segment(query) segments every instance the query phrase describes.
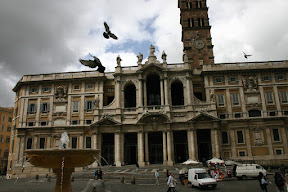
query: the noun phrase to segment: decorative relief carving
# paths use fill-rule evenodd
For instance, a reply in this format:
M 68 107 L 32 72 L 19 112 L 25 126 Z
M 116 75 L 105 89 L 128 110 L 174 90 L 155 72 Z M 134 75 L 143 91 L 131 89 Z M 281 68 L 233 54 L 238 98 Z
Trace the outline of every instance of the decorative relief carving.
M 264 135 L 263 133 L 264 129 L 259 127 L 254 127 L 256 128 L 252 128 L 254 139 L 254 144 L 255 146 L 259 146 L 264 145 Z
M 56 88 L 56 90 L 54 94 L 56 99 L 61 101 L 65 99 L 67 96 L 67 87 L 59 86 Z
M 247 88 L 247 91 L 256 91 L 258 87 L 257 77 L 256 79 L 256 77 L 248 76 L 250 77 L 246 77 L 243 81 L 243 85 L 246 90 Z

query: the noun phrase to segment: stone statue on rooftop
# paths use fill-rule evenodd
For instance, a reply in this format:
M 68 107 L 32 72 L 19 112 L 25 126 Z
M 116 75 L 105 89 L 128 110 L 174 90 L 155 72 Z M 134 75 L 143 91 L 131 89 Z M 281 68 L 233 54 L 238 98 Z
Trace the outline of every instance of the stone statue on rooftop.
M 155 51 L 155 47 L 152 45 L 150 45 L 150 56 L 156 56 L 154 55 Z
M 165 52 L 164 51 L 163 49 L 162 56 L 161 58 L 163 59 L 163 62 L 166 62 L 167 56 Z
M 117 60 L 117 66 L 121 66 L 121 64 L 122 58 L 121 60 L 120 56 L 119 54 L 116 60 Z
M 141 64 L 143 59 L 143 53 L 142 55 L 140 51 L 138 55 L 137 54 L 138 62 L 136 62 Z

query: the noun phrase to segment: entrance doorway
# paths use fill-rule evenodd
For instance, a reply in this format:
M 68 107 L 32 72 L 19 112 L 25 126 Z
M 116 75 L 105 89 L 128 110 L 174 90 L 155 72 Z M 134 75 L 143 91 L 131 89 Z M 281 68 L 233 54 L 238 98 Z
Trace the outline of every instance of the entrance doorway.
M 126 134 L 125 134 L 124 151 L 124 162 L 128 164 L 136 164 L 137 160 L 137 154 L 138 156 L 137 149 L 137 133 L 128 133 Z
M 209 129 L 204 129 L 202 130 L 197 130 L 197 135 L 198 153 L 198 157 L 200 162 L 205 162 L 210 159 L 212 158 L 212 154 L 211 139 L 211 130 Z
M 189 159 L 188 147 L 187 136 L 187 131 L 175 131 L 174 133 L 173 131 L 174 147 L 174 151 L 175 163 L 182 163 Z
M 101 164 L 103 165 L 107 165 L 107 162 L 110 165 L 114 164 L 114 135 L 113 133 L 109 134 L 111 133 L 107 134 L 102 134 L 102 142 L 101 153 L 102 157 L 106 160 L 103 160 L 101 157 Z
M 149 160 L 150 164 L 154 164 L 163 163 L 163 143 L 162 132 L 150 132 L 149 134 L 148 132 L 149 148 Z

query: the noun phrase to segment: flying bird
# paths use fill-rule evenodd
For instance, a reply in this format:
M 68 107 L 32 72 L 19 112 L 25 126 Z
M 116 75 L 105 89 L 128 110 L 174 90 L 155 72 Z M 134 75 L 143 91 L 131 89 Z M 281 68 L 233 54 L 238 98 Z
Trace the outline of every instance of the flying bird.
M 243 54 L 244 52 L 244 56 L 247 60 L 249 56 L 253 56 L 251 55 L 247 55 L 244 51 Z
M 103 32 L 103 35 L 106 39 L 110 39 L 108 38 L 110 37 L 116 40 L 118 39 L 116 35 L 112 33 L 111 32 L 107 23 L 105 22 L 104 21 L 105 31 L 107 32 Z
M 82 65 L 87 66 L 91 68 L 95 68 L 98 67 L 97 70 L 98 71 L 101 73 L 104 73 L 105 69 L 105 68 L 101 63 L 99 59 L 100 58 L 98 58 L 94 56 L 89 53 L 90 56 L 94 58 L 94 60 L 87 60 L 79 59 L 79 61 Z

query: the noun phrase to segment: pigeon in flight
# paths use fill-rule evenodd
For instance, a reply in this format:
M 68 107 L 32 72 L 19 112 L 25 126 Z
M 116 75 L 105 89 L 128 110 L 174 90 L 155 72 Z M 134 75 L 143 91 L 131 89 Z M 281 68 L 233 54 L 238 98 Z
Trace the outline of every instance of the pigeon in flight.
M 243 54 L 244 52 L 244 56 L 247 60 L 249 56 L 253 56 L 251 55 L 247 55 L 244 51 Z
M 104 21 L 105 31 L 107 32 L 103 32 L 103 35 L 106 39 L 110 39 L 108 38 L 110 37 L 116 40 L 118 39 L 116 35 L 112 33 L 111 32 L 107 23 L 105 22 Z
M 100 58 L 98 58 L 94 56 L 93 56 L 89 53 L 90 56 L 94 58 L 94 60 L 85 60 L 79 59 L 79 61 L 82 65 L 87 66 L 91 68 L 95 68 L 98 67 L 97 70 L 98 72 L 103 73 L 104 73 L 105 69 L 105 68 L 101 63 L 99 59 Z

